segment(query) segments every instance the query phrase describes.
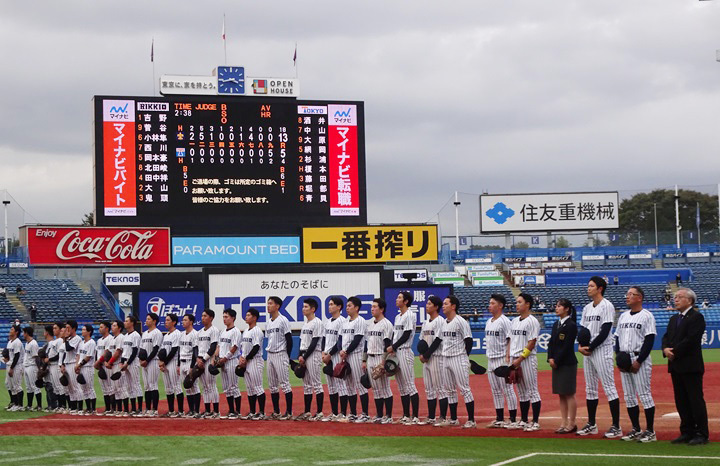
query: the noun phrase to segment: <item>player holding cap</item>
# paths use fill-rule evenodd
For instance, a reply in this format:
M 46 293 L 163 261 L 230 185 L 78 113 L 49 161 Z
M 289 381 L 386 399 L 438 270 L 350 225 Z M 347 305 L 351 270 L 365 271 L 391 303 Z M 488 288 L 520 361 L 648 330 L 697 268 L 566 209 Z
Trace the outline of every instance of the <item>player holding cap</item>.
M 588 416 L 588 421 L 585 427 L 577 432 L 577 435 L 585 436 L 597 434 L 596 416 L 599 394 L 598 385 L 602 384 L 603 390 L 608 400 L 612 418 L 612 425 L 605 434 L 606 438 L 622 438 L 622 432 L 619 422 L 620 404 L 614 378 L 614 369 L 612 357 L 613 349 L 613 340 L 611 332 L 615 316 L 615 309 L 612 303 L 603 297 L 607 287 L 606 281 L 602 277 L 592 276 L 588 282 L 587 293 L 591 301 L 584 307 L 582 315 L 582 326 L 588 329 L 591 335 L 590 345 L 577 348 L 584 356 L 584 370 Z
M 53 323 L 53 334 L 55 339 L 48 344 L 48 349 L 47 354 L 49 374 L 52 386 L 57 398 L 57 406 L 55 411 L 59 413 L 65 411 L 67 391 L 65 386 L 60 383 L 61 372 L 60 368 L 61 348 L 63 348 L 62 352 L 64 352 L 64 343 L 63 339 L 64 331 L 64 324 L 60 322 Z
M 359 298 L 353 296 L 348 299 L 346 306 L 348 318 L 345 322 L 341 331 L 340 342 L 341 346 L 340 357 L 342 361 L 346 361 L 350 366 L 350 374 L 345 378 L 349 392 L 349 404 L 351 415 L 346 419 L 351 422 L 364 423 L 370 420 L 368 413 L 369 405 L 368 390 L 359 382 L 362 375 L 362 368 L 365 333 L 367 324 L 364 318 L 360 317 L 359 313 L 362 303 Z M 357 416 L 357 394 L 360 395 L 362 414 Z
M 517 403 L 517 398 L 512 384 L 506 383 L 504 379 L 496 376 L 493 371 L 498 367 L 507 365 L 511 362 L 510 357 L 511 322 L 509 318 L 503 314 L 507 299 L 501 294 L 491 294 L 488 309 L 493 316 L 487 320 L 485 327 L 486 345 L 486 352 L 488 359 L 488 375 L 496 413 L 496 419 L 486 426 L 490 428 L 502 428 L 507 426 L 504 420 L 504 405 L 507 400 L 510 425 L 516 423 Z M 517 425 L 511 427 L 517 428 Z
M 398 383 L 403 409 L 403 417 L 397 422 L 409 425 L 418 424 L 419 397 L 414 378 L 414 355 L 412 349 L 416 327 L 416 314 L 409 309 L 413 301 L 412 293 L 404 290 L 397 295 L 396 302 L 399 313 L 395 319 L 394 327 L 393 344 L 386 348 L 387 353 L 396 353 L 400 363 L 400 370 L 395 376 Z M 410 407 L 412 403 L 412 418 L 410 414 Z
M 27 391 L 27 405 L 24 410 L 31 411 L 33 403 L 33 395 L 37 400 L 37 404 L 36 411 L 41 411 L 41 389 L 36 384 L 38 369 L 39 365 L 38 354 L 39 349 L 37 341 L 33 337 L 34 331 L 32 327 L 25 327 L 23 330 L 23 335 L 26 342 L 25 344 L 23 360 L 23 368 L 25 383 Z
M 110 333 L 110 322 L 104 321 L 99 324 L 98 329 L 100 336 L 96 343 L 96 358 L 93 366 L 96 370 L 105 372 L 105 378 L 98 377 L 105 404 L 105 411 L 98 414 L 100 415 L 112 415 L 115 407 L 114 386 L 113 382 L 103 366 L 107 361 L 105 351 L 113 352 L 109 346 L 114 338 Z
M 223 311 L 223 322 L 226 327 L 220 335 L 219 342 L 215 355 L 216 364 L 220 367 L 220 371 L 224 393 L 225 394 L 229 410 L 228 416 L 222 416 L 221 419 L 228 419 L 233 420 L 237 419 L 241 413 L 241 393 L 238 387 L 238 379 L 235 373 L 235 369 L 237 365 L 240 354 L 239 348 L 241 344 L 242 336 L 241 332 L 235 325 L 236 315 L 236 311 L 231 308 L 228 308 Z
M 141 415 L 142 403 L 142 391 L 140 379 L 140 363 L 138 356 L 141 340 L 140 334 L 136 330 L 136 326 L 138 322 L 136 316 L 131 315 L 125 318 L 124 325 L 126 332 L 122 340 L 122 352 L 120 369 L 123 374 L 120 380 L 124 380 L 133 416 L 138 417 Z M 126 413 L 129 413 L 128 408 L 128 399 L 124 400 Z
M 516 309 L 519 315 L 511 321 L 510 355 L 513 360 L 511 365 L 516 368 L 520 366 L 522 375 L 518 384 L 518 390 L 521 413 L 521 421 L 517 427 L 527 432 L 540 430 L 539 419 L 541 407 L 541 398 L 539 393 L 537 380 L 538 376 L 537 348 L 536 347 L 540 329 L 539 321 L 531 315 L 531 310 L 534 303 L 532 296 L 527 293 L 521 293 L 516 299 Z M 532 422 L 527 421 L 531 403 L 533 415 Z
M 629 371 L 621 370 L 621 380 L 627 411 L 633 427 L 632 431 L 621 440 L 645 443 L 656 441 L 656 436 L 654 430 L 654 422 L 655 406 L 651 391 L 652 361 L 650 355 L 653 346 L 656 333 L 655 319 L 652 313 L 643 308 L 644 291 L 638 285 L 629 288 L 626 294 L 626 302 L 630 310 L 622 314 L 618 320 L 615 336 L 616 340 L 615 347 L 617 351 L 628 353 L 632 364 Z M 638 397 L 643 404 L 647 425 L 646 431 L 642 431 L 639 420 L 639 412 Z
M 473 344 L 473 340 L 469 322 L 457 314 L 460 304 L 457 296 L 451 295 L 443 300 L 443 311 L 446 317 L 446 324 L 441 330 L 443 365 L 445 372 L 444 379 L 447 383 L 446 390 L 448 394 L 448 399 L 451 419 L 434 425 L 439 426 L 454 426 L 459 424 L 457 418 L 458 390 L 463 394 L 469 420 L 461 427 L 466 428 L 476 428 L 474 417 L 474 398 L 469 383 L 469 357 Z
M 160 374 L 157 355 L 163 342 L 163 336 L 161 331 L 157 327 L 159 316 L 155 313 L 149 312 L 145 323 L 148 329 L 143 333 L 141 339 L 140 354 L 145 358 L 139 357 L 143 375 L 145 404 L 146 410 L 142 412 L 142 416 L 147 417 L 157 417 L 158 413 L 159 397 L 158 382 Z
M 247 419 L 256 420 L 265 420 L 265 405 L 266 397 L 263 386 L 263 377 L 264 361 L 262 357 L 262 346 L 264 337 L 263 332 L 257 325 L 259 317 L 259 311 L 254 308 L 249 308 L 245 316 L 245 321 L 248 325 L 248 329 L 243 332 L 241 344 L 241 355 L 239 361 L 239 367 L 245 368 L 244 378 L 250 407 L 250 413 Z M 260 410 L 256 412 L 256 402 Z
M 386 303 L 383 298 L 375 298 L 371 310 L 373 318 L 367 322 L 365 360 L 362 367 L 364 372 L 371 371 L 378 366 L 384 364 L 383 356 L 387 347 L 391 345 L 393 333 L 393 324 L 385 317 Z M 372 421 L 373 423 L 392 424 L 393 395 L 390 386 L 389 378 L 383 374 L 376 378 L 371 376 L 370 380 L 377 411 L 377 415 Z M 385 415 L 382 414 L 385 407 Z
M 85 415 L 96 414 L 96 396 L 94 386 L 94 374 L 93 365 L 95 361 L 96 346 L 96 342 L 92 339 L 93 329 L 92 325 L 87 324 L 82 327 L 81 332 L 83 341 L 80 344 L 77 351 L 77 356 L 75 368 L 75 373 L 78 377 L 80 374 L 85 381 L 85 384 L 79 384 L 86 407 Z M 82 400 L 80 403 L 80 411 L 82 407 Z
M 341 314 L 344 303 L 341 298 L 337 296 L 332 296 L 328 302 L 328 308 L 331 318 L 324 323 L 324 329 L 322 347 L 323 351 L 322 356 L 323 363 L 330 364 L 332 368 L 340 362 L 340 357 L 339 352 L 340 348 L 337 344 L 341 331 L 346 319 Z M 329 376 L 328 375 L 327 380 L 330 403 L 331 405 L 332 415 L 324 418 L 322 422 L 341 420 L 344 416 L 339 409 L 338 402 L 340 402 L 340 407 L 343 413 L 347 413 L 347 404 L 349 393 L 345 380 Z
M 271 419 L 292 420 L 292 390 L 289 380 L 289 357 L 291 353 L 293 344 L 291 331 L 289 322 L 286 317 L 280 315 L 279 311 L 282 301 L 278 296 L 271 296 L 267 302 L 267 310 L 270 317 L 266 324 L 267 346 L 267 374 L 273 408 Z M 286 411 L 284 415 L 280 416 L 279 392 L 281 388 L 285 394 L 286 404 Z
M 180 378 L 184 380 L 196 363 L 199 355 L 197 343 L 197 332 L 193 327 L 195 320 L 194 314 L 186 314 L 182 319 L 183 331 L 180 337 L 180 342 L 179 359 L 180 363 L 179 372 Z M 193 383 L 191 387 L 186 389 L 186 393 L 188 402 L 188 413 L 185 417 L 191 418 L 199 415 L 200 405 L 200 392 L 197 378 Z M 183 400 L 181 394 L 177 397 L 179 412 L 183 413 Z
M 203 389 L 203 401 L 205 405 L 205 412 L 199 417 L 215 419 L 219 418 L 219 395 L 216 380 L 216 376 L 209 372 L 209 367 L 212 362 L 216 352 L 219 338 L 219 330 L 212 325 L 215 315 L 214 311 L 210 309 L 205 309 L 202 314 L 201 320 L 204 327 L 197 333 L 198 355 L 196 363 L 205 372 L 200 376 Z M 211 403 L 213 410 L 211 412 Z
M 179 318 L 176 314 L 171 313 L 166 315 L 165 324 L 167 331 L 163 338 L 161 350 L 158 355 L 158 365 L 159 369 L 163 374 L 163 378 L 169 411 L 162 416 L 176 418 L 181 416 L 183 399 L 183 393 L 180 378 L 179 352 L 181 332 L 175 329 Z M 179 411 L 175 411 L 175 400 L 177 396 Z M 164 358 L 159 357 L 164 354 Z
M 51 348 L 55 346 L 54 327 L 53 325 L 45 325 L 44 330 L 45 344 L 43 348 L 45 356 L 42 361 L 47 369 L 47 373 L 43 379 L 46 396 L 47 404 L 44 412 L 48 413 L 53 412 L 58 408 L 57 390 L 53 386 L 50 371 L 50 361 L 48 356 Z M 57 359 L 54 364 L 57 366 Z
M 122 332 L 124 325 L 120 320 L 114 320 L 111 325 L 111 339 L 108 340 L 107 349 L 111 352 L 111 356 L 110 360 L 105 362 L 105 367 L 108 372 L 108 376 L 113 386 L 113 392 L 115 396 L 115 402 L 114 415 L 118 417 L 122 416 L 126 417 L 130 415 L 128 401 L 129 395 L 128 395 L 126 382 L 122 375 L 124 374 L 120 371 L 123 349 L 123 343 L 124 335 Z M 113 380 L 113 375 L 120 372 L 120 378 Z M 123 414 L 123 408 L 125 408 L 125 412 Z
M 304 420 L 319 421 L 323 419 L 323 411 L 324 393 L 321 378 L 321 341 L 324 329 L 321 319 L 316 316 L 318 304 L 314 298 L 308 298 L 303 301 L 302 311 L 306 319 L 301 331 L 300 340 L 300 348 L 298 362 L 308 368 L 303 378 L 303 385 L 305 412 L 295 420 Z M 314 416 L 310 413 L 313 393 L 315 394 L 317 410 Z
M 448 404 L 448 396 L 445 390 L 447 383 L 444 379 L 444 359 L 442 355 L 442 331 L 446 324 L 445 320 L 439 313 L 443 301 L 437 296 L 432 295 L 427 298 L 426 309 L 428 317 L 422 325 L 420 338 L 428 349 L 420 353 L 419 358 L 423 366 L 423 375 L 428 407 L 428 418 L 418 424 L 428 424 L 435 425 L 437 404 L 439 398 L 441 407 L 441 421 L 445 421 Z
M 22 389 L 23 369 L 23 347 L 19 337 L 21 329 L 19 325 L 12 325 L 9 331 L 9 339 L 6 347 L 8 351 L 7 357 L 4 357 L 3 360 L 7 367 L 7 373 L 5 379 L 5 385 L 10 396 L 10 405 L 5 409 L 9 411 L 19 411 L 23 409 L 23 393 Z
M 82 414 L 82 407 L 83 395 L 82 390 L 77 381 L 75 369 L 76 367 L 77 351 L 83 339 L 76 334 L 78 323 L 74 320 L 67 320 L 65 327 L 66 331 L 64 345 L 65 350 L 63 358 L 61 362 L 61 372 L 67 376 L 68 382 L 68 389 L 70 409 L 70 414 Z

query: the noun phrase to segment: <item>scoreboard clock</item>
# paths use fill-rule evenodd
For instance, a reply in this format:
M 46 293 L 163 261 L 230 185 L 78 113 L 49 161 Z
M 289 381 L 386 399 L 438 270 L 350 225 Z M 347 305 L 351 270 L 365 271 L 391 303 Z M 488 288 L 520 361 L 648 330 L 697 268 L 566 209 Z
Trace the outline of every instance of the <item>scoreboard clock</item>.
M 244 94 L 244 88 L 245 80 L 244 67 L 222 66 L 217 67 L 218 87 L 218 94 L 239 95 Z

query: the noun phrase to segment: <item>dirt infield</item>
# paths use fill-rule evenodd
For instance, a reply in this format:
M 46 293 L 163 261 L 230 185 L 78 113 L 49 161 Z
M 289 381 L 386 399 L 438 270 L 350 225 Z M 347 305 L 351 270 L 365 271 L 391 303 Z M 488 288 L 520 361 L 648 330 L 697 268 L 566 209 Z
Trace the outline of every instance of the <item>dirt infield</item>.
M 439 428 L 428 426 L 417 426 L 278 421 L 202 420 L 129 418 L 83 417 L 64 415 L 54 415 L 0 424 L 0 435 L 126 435 L 130 434 L 156 436 L 161 435 L 195 435 L 240 436 L 244 435 L 333 436 L 481 436 L 524 437 L 558 437 L 553 432 L 559 423 L 559 408 L 557 396 L 551 394 L 551 371 L 544 371 L 539 373 L 539 384 L 543 401 L 541 416 L 541 430 L 533 433 L 483 428 L 495 416 L 487 376 L 471 376 L 471 383 L 475 399 L 475 413 L 480 429 Z M 653 393 L 656 405 L 655 429 L 659 439 L 668 440 L 678 435 L 679 419 L 662 416 L 675 411 L 672 384 L 665 364 L 653 368 Z M 706 364 L 705 394 L 710 420 L 711 441 L 720 441 L 717 417 L 720 405 L 720 363 Z M 584 382 L 582 374 L 578 374 L 578 425 L 585 421 Z M 610 424 L 610 412 L 602 396 L 598 413 L 598 425 L 602 433 Z M 303 409 L 303 389 L 297 386 L 294 390 L 294 413 L 301 413 Z M 402 411 L 397 386 L 393 380 L 392 385 L 395 400 L 393 413 L 396 418 L 401 417 Z M 427 407 L 422 390 L 422 379 L 416 379 L 421 395 L 420 417 L 427 415 Z M 625 430 L 629 430 L 630 424 L 624 405 L 621 410 L 621 423 Z M 465 409 L 461 401 L 458 412 L 462 424 L 466 419 Z M 247 399 L 243 399 L 243 413 L 248 411 Z M 160 413 L 167 410 L 166 402 L 161 402 Z M 325 396 L 325 413 L 329 412 L 329 401 Z M 221 413 L 227 409 L 224 398 L 221 402 Z M 615 379 L 620 390 L 620 377 L 617 371 Z M 271 411 L 272 406 L 268 398 L 266 412 Z M 371 400 L 370 412 L 374 413 L 374 405 Z M 644 417 L 641 413 L 641 423 L 644 427 Z M 284 398 L 280 405 L 284 410 Z

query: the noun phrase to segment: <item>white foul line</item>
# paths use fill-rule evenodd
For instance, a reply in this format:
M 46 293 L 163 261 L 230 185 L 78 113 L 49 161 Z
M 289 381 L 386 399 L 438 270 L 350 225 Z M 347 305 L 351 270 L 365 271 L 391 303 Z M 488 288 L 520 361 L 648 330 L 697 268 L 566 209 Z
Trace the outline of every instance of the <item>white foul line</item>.
M 573 456 L 596 457 L 615 457 L 636 458 L 659 459 L 699 459 L 720 460 L 720 457 L 710 456 L 684 456 L 662 455 L 647 455 L 625 454 L 609 454 L 605 453 L 599 454 L 575 453 L 543 452 L 536 452 L 516 457 L 500 462 L 492 464 L 491 466 L 500 466 L 523 460 L 529 458 L 542 455 L 549 456 Z

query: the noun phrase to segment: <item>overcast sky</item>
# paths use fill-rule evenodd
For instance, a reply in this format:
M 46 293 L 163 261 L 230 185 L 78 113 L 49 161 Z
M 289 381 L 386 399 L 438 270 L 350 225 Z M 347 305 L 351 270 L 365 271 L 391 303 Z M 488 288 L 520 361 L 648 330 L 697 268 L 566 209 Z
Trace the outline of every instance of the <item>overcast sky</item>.
M 91 99 L 94 94 L 151 95 L 153 90 L 150 44 L 155 37 L 155 74 L 207 74 L 223 62 L 222 15 L 226 14 L 228 63 L 245 66 L 249 75 L 294 76 L 292 57 L 296 41 L 302 99 L 349 99 L 365 101 L 369 218 L 372 223 L 431 221 L 456 189 L 464 193 L 551 192 L 580 190 L 643 190 L 674 185 L 716 185 L 719 181 L 720 64 L 714 57 L 720 46 L 720 1 L 667 0 L 539 1 L 313 1 L 233 2 L 163 1 L 61 1 L 35 2 L 4 1 L 0 7 L 0 183 L 31 216 L 27 221 L 74 223 L 92 209 L 93 172 Z M 476 213 L 478 198 L 465 194 L 463 208 Z

